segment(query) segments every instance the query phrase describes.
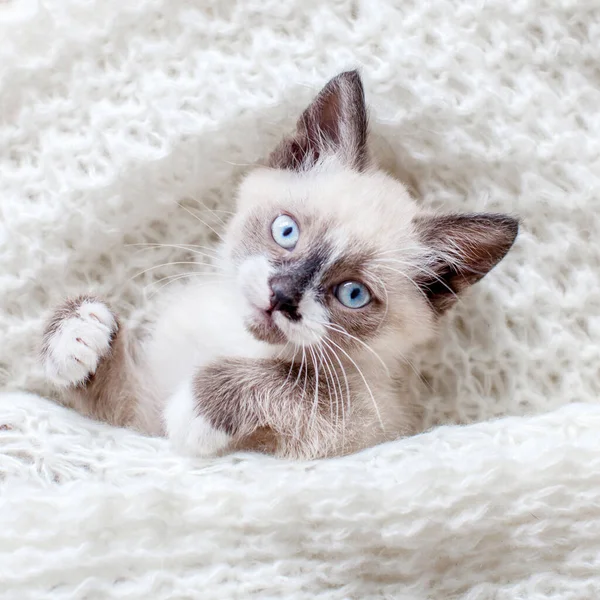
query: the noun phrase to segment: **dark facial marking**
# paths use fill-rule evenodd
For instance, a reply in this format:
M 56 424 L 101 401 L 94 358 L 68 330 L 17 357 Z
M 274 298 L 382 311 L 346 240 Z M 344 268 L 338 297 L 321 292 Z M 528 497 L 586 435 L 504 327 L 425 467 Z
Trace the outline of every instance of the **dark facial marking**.
M 324 267 L 331 253 L 331 247 L 328 243 L 321 241 L 311 249 L 304 256 L 284 259 L 275 263 L 277 271 L 269 282 L 272 292 L 272 310 L 279 310 L 292 320 L 297 321 L 302 318 L 297 309 L 303 295 Z

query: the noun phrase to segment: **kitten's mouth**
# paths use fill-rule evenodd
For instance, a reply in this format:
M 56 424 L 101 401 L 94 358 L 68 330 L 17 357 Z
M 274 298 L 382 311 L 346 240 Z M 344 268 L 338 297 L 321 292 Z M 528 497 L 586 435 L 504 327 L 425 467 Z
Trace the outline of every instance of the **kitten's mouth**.
M 246 324 L 249 331 L 259 340 L 274 344 L 279 344 L 287 342 L 287 338 L 283 331 L 276 324 L 273 311 L 270 309 L 265 309 L 252 305 L 252 313 Z

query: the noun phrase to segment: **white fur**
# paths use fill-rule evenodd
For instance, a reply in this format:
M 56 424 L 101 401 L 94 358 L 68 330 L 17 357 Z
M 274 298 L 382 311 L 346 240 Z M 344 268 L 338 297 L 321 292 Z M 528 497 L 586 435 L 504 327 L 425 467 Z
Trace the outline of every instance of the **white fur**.
M 237 281 L 242 302 L 249 317 L 257 310 L 269 310 L 271 290 L 268 283 L 273 271 L 266 257 L 262 255 L 254 255 L 244 260 L 238 270 L 237 277 Z
M 261 357 L 272 356 L 279 349 L 255 340 L 245 328 L 242 309 L 243 301 L 236 285 L 218 281 L 187 286 L 183 289 L 176 288 L 162 299 L 157 308 L 157 319 L 151 330 L 151 335 L 143 347 L 144 371 L 150 379 L 158 402 L 162 403 L 176 391 L 182 382 L 192 377 L 194 370 L 224 356 L 245 357 Z
M 543 0 L 477 3 L 470 0 L 292 2 L 288 0 L 220 0 L 218 4 L 172 0 L 11 1 L 0 3 L 0 387 L 50 391 L 34 352 L 46 312 L 63 298 L 93 288 L 127 318 L 160 278 L 186 269 L 181 264 L 132 276 L 158 264 L 189 259 L 180 247 L 138 251 L 129 242 L 209 244 L 210 231 L 172 201 L 177 199 L 219 230 L 218 222 L 193 199 L 231 212 L 234 183 L 244 166 L 265 154 L 325 80 L 343 68 L 363 65 L 373 125 L 406 161 L 423 190 L 422 207 L 450 210 L 501 210 L 517 213 L 526 225 L 510 258 L 463 301 L 445 325 L 441 343 L 420 357 L 417 367 L 427 373 L 427 423 L 479 421 L 511 413 L 520 417 L 440 430 L 338 460 L 308 465 L 239 456 L 194 465 L 169 450 L 167 442 L 86 420 L 51 403 L 13 395 L 0 397 L 0 575 L 2 600 L 101 598 L 231 598 L 236 596 L 433 599 L 600 598 L 598 514 L 600 438 L 597 406 L 600 396 L 599 247 L 600 147 L 597 17 L 594 2 Z M 589 404 L 552 411 L 574 400 Z
M 226 447 L 232 438 L 225 433 L 215 429 L 197 412 L 197 403 L 190 383 L 186 382 L 167 402 L 164 414 L 165 429 L 168 437 L 175 448 L 184 453 L 201 456 L 213 456 Z
M 91 421 L 48 401 L 23 394 L 0 394 L 1 424 L 12 428 L 0 430 L 0 472 L 3 476 L 0 500 L 0 599 L 5 600 L 59 600 L 93 598 L 120 600 L 124 597 L 164 600 L 175 598 L 285 598 L 437 600 L 456 599 L 551 599 L 595 600 L 600 595 L 600 574 L 596 559 L 600 554 L 600 406 L 578 404 L 544 415 L 503 419 L 467 426 L 446 427 L 340 459 L 306 463 L 275 460 L 261 455 L 235 455 L 209 461 L 193 460 L 172 449 L 169 442 Z
M 111 336 L 115 329 L 116 323 L 110 310 L 101 302 L 84 302 L 77 310 L 77 315 L 62 322 L 55 333 L 50 339 L 48 345 L 48 356 L 45 362 L 47 376 L 57 385 L 68 386 L 79 383 L 95 372 L 100 358 L 109 350 Z

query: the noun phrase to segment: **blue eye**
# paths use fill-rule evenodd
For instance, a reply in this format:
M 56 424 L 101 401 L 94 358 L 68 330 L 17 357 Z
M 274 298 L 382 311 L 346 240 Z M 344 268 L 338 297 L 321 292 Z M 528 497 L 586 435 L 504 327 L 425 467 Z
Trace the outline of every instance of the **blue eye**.
M 271 227 L 272 237 L 277 244 L 286 249 L 293 249 L 296 245 L 299 238 L 299 228 L 296 222 L 289 215 L 281 215 L 274 220 Z
M 336 287 L 335 294 L 338 300 L 345 306 L 349 308 L 356 309 L 366 306 L 371 300 L 371 296 L 366 286 L 358 282 L 352 281 L 347 281 Z

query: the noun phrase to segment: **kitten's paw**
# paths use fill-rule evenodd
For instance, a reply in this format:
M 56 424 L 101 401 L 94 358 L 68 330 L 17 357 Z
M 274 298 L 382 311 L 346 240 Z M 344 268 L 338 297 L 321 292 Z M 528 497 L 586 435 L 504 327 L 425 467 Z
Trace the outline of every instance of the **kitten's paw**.
M 42 358 L 48 378 L 59 386 L 72 386 L 80 384 L 95 373 L 100 362 L 110 351 L 112 341 L 118 329 L 118 323 L 112 311 L 103 303 L 89 296 L 82 296 L 72 300 L 68 300 L 56 310 L 45 330 L 42 351 Z
M 227 433 L 216 429 L 198 412 L 197 403 L 191 384 L 185 384 L 169 400 L 164 412 L 164 422 L 167 435 L 173 445 L 179 452 L 199 456 L 215 456 L 229 445 L 231 438 Z

